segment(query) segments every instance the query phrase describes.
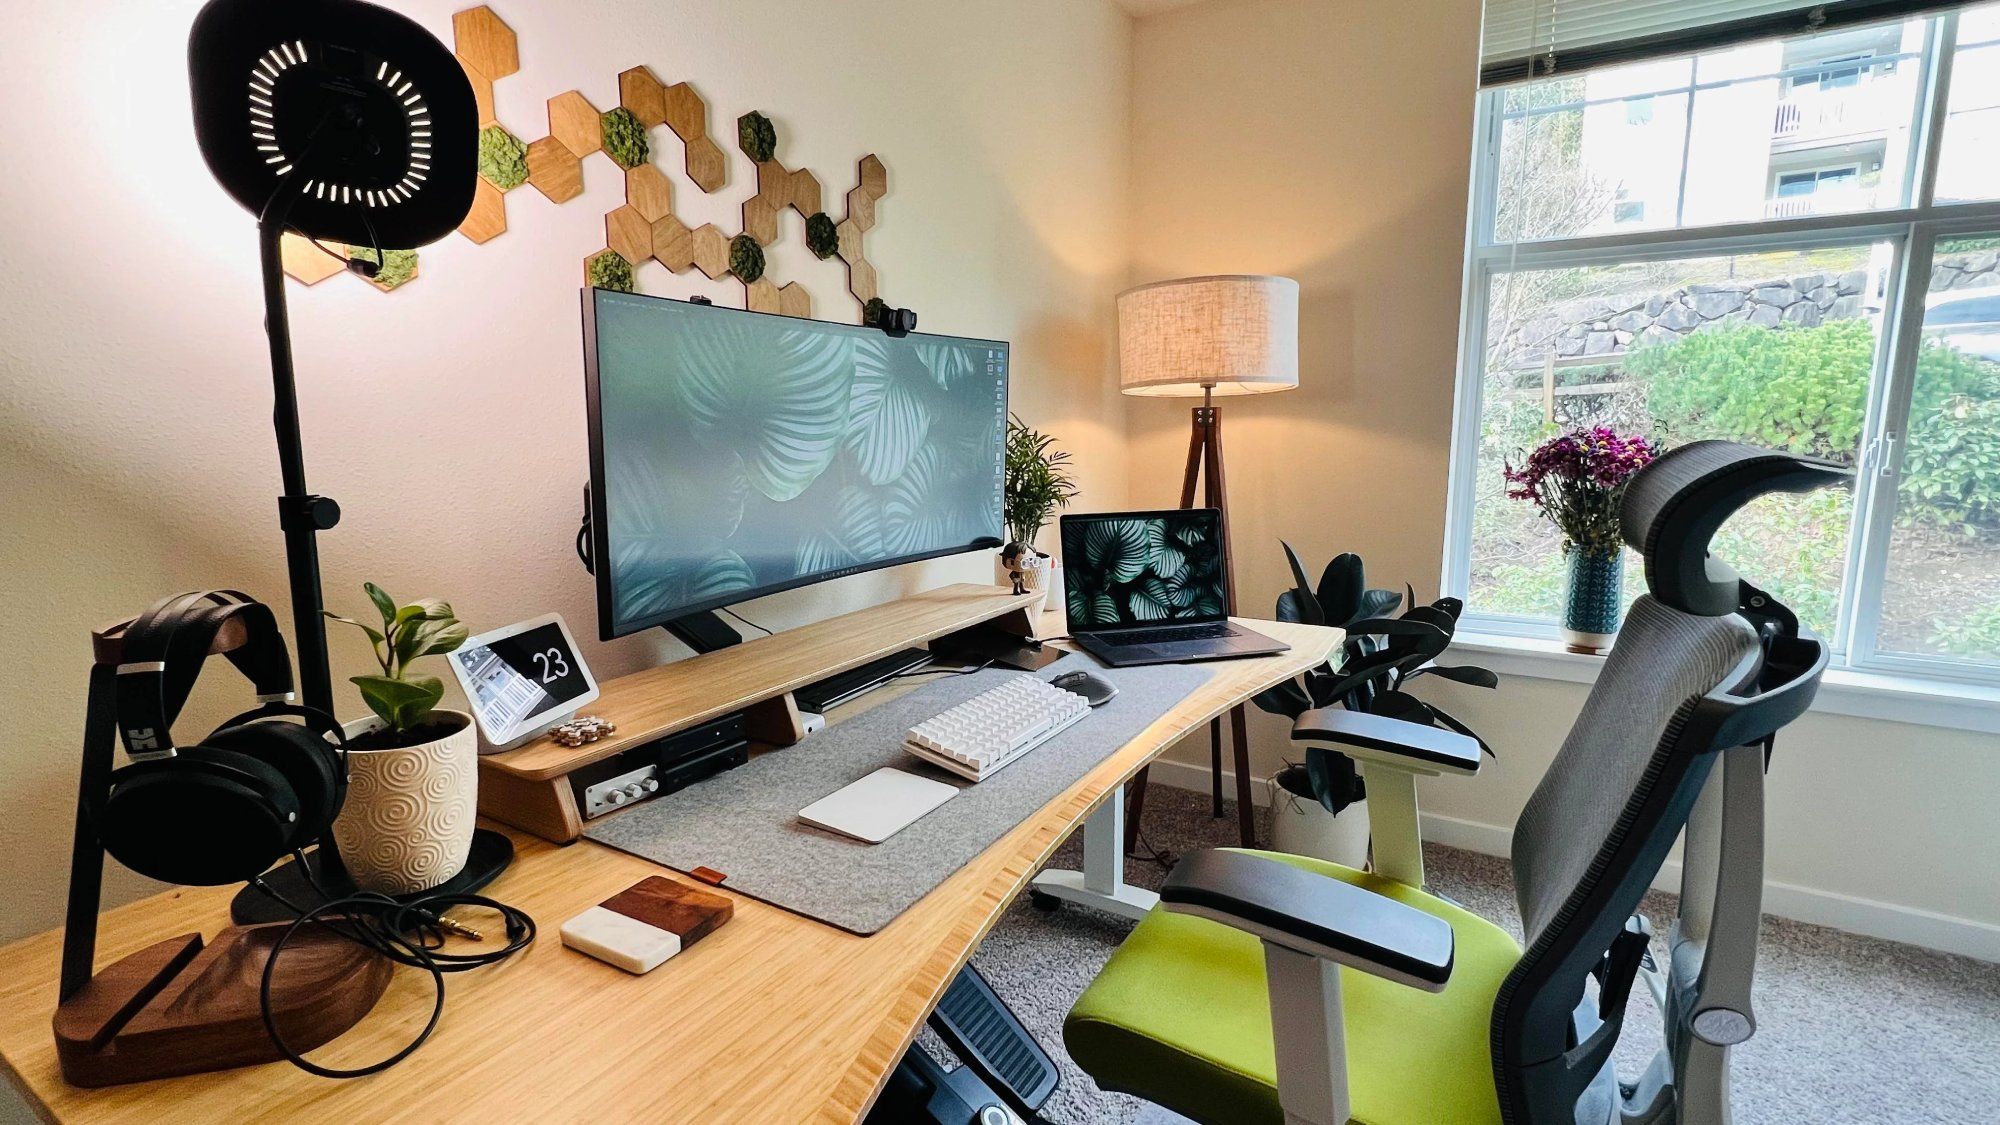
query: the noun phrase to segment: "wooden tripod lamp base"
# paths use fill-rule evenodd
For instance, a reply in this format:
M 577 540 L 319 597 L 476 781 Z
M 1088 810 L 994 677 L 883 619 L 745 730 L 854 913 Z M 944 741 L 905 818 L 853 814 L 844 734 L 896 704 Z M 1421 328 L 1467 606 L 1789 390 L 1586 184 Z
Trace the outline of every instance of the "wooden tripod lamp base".
M 1180 501 L 1181 508 L 1196 507 L 1197 485 L 1201 485 L 1202 506 L 1218 509 L 1223 539 L 1224 600 L 1228 613 L 1236 613 L 1235 584 L 1229 542 L 1229 524 L 1222 459 L 1220 409 L 1206 398 L 1203 405 L 1193 408 L 1190 442 Z M 1255 818 L 1247 740 L 1247 713 L 1240 703 L 1228 712 L 1240 843 L 1244 847 L 1256 847 Z M 1223 720 L 1219 716 L 1209 722 L 1211 750 L 1211 817 L 1223 817 Z M 1131 786 L 1126 824 L 1127 852 L 1135 850 L 1149 774 L 1143 767 Z

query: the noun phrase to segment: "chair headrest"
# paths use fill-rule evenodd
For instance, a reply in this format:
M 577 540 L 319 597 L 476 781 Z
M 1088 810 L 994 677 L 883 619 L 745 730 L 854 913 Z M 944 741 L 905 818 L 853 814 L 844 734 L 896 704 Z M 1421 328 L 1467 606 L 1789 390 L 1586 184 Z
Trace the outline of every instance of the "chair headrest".
M 1749 501 L 1773 492 L 1803 493 L 1847 481 L 1853 472 L 1837 463 L 1720 440 L 1708 440 L 1677 447 L 1638 472 L 1628 484 L 1621 509 L 1621 529 L 1624 540 L 1642 554 L 1649 591 L 1658 602 L 1690 614 L 1722 617 L 1738 610 L 1740 577 L 1730 565 L 1707 554 L 1711 538 L 1722 524 Z

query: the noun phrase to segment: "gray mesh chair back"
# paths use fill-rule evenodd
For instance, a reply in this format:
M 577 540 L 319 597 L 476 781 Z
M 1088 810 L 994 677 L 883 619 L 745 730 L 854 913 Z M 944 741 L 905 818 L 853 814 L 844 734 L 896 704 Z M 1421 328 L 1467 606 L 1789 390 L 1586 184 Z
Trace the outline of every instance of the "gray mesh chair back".
M 1700 442 L 1670 452 L 1636 476 L 1626 490 L 1621 533 L 1645 560 L 1648 592 L 1638 599 L 1575 725 L 1517 823 L 1512 845 L 1515 880 L 1528 949 L 1495 998 L 1492 1056 L 1504 1120 L 1511 1122 L 1675 1121 L 1677 1063 L 1687 1052 L 1670 1027 L 1670 1050 L 1633 1092 L 1619 1090 L 1609 1059 L 1623 1022 L 1625 999 L 1647 953 L 1648 933 L 1634 912 L 1701 797 L 1719 756 L 1735 747 L 1751 747 L 1760 785 L 1762 755 L 1772 735 L 1809 705 L 1828 657 L 1824 643 L 1800 632 L 1791 612 L 1706 552 L 1713 532 L 1748 500 L 1773 491 L 1808 491 L 1846 478 L 1838 466 L 1725 442 Z M 1670 1018 L 1688 1026 L 1697 1014 L 1670 1003 Z M 1761 850 L 1753 858 L 1761 885 Z

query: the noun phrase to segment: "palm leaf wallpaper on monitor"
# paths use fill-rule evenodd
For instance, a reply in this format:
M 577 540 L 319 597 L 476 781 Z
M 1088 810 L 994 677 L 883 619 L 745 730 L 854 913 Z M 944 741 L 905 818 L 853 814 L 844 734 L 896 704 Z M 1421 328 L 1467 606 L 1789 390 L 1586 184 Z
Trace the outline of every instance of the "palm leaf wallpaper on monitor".
M 1068 558 L 1066 604 L 1071 627 L 1101 628 L 1155 622 L 1220 618 L 1224 614 L 1221 549 L 1212 521 L 1212 511 L 1159 513 L 1111 518 L 1068 517 L 1063 544 Z
M 1001 442 L 1006 412 L 1007 344 L 918 334 L 896 339 L 869 329 L 602 291 L 586 293 L 586 336 L 592 399 L 593 514 L 601 631 L 608 638 L 768 592 L 887 565 L 1000 544 Z

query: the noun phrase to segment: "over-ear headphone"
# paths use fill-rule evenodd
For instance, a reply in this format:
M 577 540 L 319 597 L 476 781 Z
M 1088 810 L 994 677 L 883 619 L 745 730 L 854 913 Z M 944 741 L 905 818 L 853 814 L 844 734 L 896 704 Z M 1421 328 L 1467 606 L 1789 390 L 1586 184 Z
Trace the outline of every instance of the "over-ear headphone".
M 344 801 L 347 782 L 346 744 L 337 720 L 322 711 L 292 704 L 293 682 L 288 652 L 271 608 L 238 591 L 195 591 L 162 599 L 127 627 L 116 679 L 117 726 L 131 763 L 112 772 L 107 791 L 86 794 L 97 833 L 107 853 L 138 873 L 179 885 L 219 885 L 249 880 L 326 832 Z M 219 631 L 231 621 L 241 623 L 247 640 L 225 655 L 254 685 L 260 705 L 227 721 L 195 746 L 174 746 L 169 729 L 188 697 Z

